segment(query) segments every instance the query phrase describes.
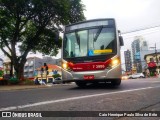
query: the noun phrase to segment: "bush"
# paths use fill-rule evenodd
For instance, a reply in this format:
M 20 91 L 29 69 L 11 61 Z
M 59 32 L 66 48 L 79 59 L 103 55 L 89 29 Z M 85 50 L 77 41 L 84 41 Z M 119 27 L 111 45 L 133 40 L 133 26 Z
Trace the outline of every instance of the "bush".
M 27 78 L 25 78 L 23 79 L 21 84 L 26 85 L 34 85 L 35 84 L 34 81 Z
M 61 75 L 60 74 L 56 74 L 52 76 L 55 78 L 61 77 Z
M 29 85 L 34 85 L 35 84 L 33 80 L 30 80 L 28 79 L 24 81 L 24 84 Z
M 8 85 L 8 79 L 4 79 L 4 78 L 0 80 L 0 85 Z
M 19 82 L 20 81 L 16 78 L 11 78 L 8 80 L 9 84 L 18 84 Z

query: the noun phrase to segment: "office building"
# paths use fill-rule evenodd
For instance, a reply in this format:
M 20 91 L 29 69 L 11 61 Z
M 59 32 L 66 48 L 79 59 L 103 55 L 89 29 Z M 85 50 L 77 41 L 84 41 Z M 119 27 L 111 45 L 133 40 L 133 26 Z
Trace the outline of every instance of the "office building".
M 53 57 L 45 57 L 41 58 L 35 57 L 29 57 L 28 59 L 27 57 L 27 62 L 25 63 L 24 70 L 24 77 L 31 78 L 35 77 L 34 76 L 35 70 L 38 70 L 36 69 L 44 65 L 44 63 L 49 64 L 54 64 L 52 65 L 58 64 L 58 60 L 56 59 L 51 58 Z
M 128 51 L 124 51 L 125 63 L 126 72 L 130 72 L 132 70 L 132 66 L 131 55 L 131 51 L 127 50 Z
M 146 64 L 144 60 L 144 56 L 148 51 L 148 47 L 147 40 L 146 42 L 142 36 L 136 36 L 134 39 L 134 40 L 131 45 L 132 51 L 133 68 L 136 68 L 136 72 L 137 72 L 139 73 L 144 71 Z

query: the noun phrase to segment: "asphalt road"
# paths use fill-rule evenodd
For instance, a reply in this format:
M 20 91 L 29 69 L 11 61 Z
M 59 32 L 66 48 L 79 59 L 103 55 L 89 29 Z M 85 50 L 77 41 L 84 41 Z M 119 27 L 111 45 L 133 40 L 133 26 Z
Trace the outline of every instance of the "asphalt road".
M 114 87 L 109 84 L 100 84 L 95 86 L 91 85 L 84 89 L 78 87 L 74 84 L 60 85 L 54 85 L 48 88 L 42 88 L 22 90 L 8 91 L 0 91 L 0 111 L 81 111 L 81 113 L 76 113 L 79 114 L 85 113 L 85 111 L 137 111 L 137 112 L 142 111 L 160 111 L 160 78 L 146 78 L 144 79 L 123 80 L 121 85 L 118 87 Z M 67 117 L 68 118 L 58 117 L 54 117 L 54 119 L 84 119 L 93 119 L 126 120 L 135 119 L 144 120 L 148 119 L 149 120 L 160 120 L 160 117 L 92 117 L 92 115 L 88 115 L 88 118 L 82 117 L 73 118 Z M 71 112 L 67 114 L 72 114 Z M 52 119 L 51 117 L 47 119 Z M 88 113 L 86 112 L 86 114 L 90 114 Z

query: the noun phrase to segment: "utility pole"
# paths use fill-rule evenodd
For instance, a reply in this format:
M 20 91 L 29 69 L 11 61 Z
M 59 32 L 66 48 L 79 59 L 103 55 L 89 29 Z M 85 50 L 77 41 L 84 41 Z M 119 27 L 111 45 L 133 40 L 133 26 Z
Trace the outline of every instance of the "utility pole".
M 155 52 L 156 58 L 157 68 L 158 66 L 158 61 L 157 54 L 156 43 L 155 44 Z
M 155 50 L 156 63 L 157 65 L 156 66 L 159 73 L 158 66 L 158 62 L 157 53 L 156 44 L 155 42 L 155 47 L 151 47 L 149 48 L 154 48 Z

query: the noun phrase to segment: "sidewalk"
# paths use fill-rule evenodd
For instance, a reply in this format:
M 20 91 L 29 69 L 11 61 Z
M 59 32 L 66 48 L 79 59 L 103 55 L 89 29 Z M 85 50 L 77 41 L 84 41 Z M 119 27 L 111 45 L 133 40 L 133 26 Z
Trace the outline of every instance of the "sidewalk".
M 47 88 L 53 86 L 49 84 L 45 85 L 1 85 L 0 88 L 0 92 L 3 91 L 8 91 L 11 90 L 9 91 L 14 90 L 19 90 L 30 89 L 43 88 Z
M 9 91 L 13 90 L 17 90 L 32 89 L 43 88 L 47 88 L 55 86 L 59 85 L 57 86 L 62 85 L 63 86 L 68 85 L 72 85 L 76 83 L 72 82 L 71 83 L 67 83 L 65 84 L 61 83 L 57 84 L 50 83 L 39 85 L 34 85 L 36 84 L 32 85 L 0 85 L 0 92 L 3 91 L 8 91 L 11 90 Z

